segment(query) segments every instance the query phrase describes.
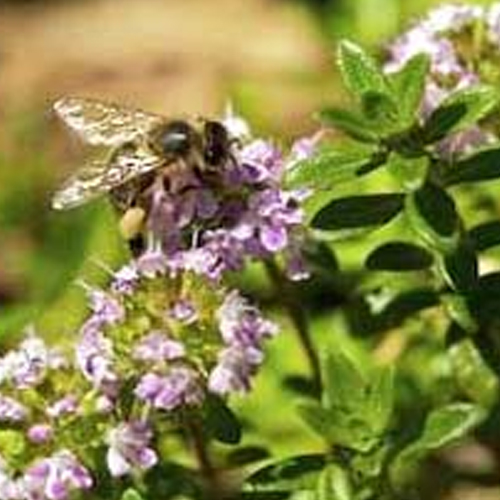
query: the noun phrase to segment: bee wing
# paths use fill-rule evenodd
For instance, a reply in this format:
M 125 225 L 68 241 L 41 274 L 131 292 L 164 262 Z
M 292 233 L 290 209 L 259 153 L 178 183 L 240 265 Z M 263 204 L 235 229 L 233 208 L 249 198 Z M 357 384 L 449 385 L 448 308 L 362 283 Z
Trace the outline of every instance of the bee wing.
M 57 101 L 54 105 L 54 109 L 60 118 L 86 142 L 93 145 L 116 146 L 135 139 L 139 136 L 145 134 L 154 127 L 164 122 L 164 118 L 158 115 L 92 99 L 73 97 L 66 97 Z
M 91 200 L 111 191 L 111 190 L 124 184 L 132 179 L 162 166 L 164 159 L 136 146 L 127 145 L 113 153 L 111 160 L 104 162 L 95 162 L 89 166 L 81 169 L 68 179 L 54 195 L 52 199 L 52 208 L 59 210 L 69 209 L 86 203 Z

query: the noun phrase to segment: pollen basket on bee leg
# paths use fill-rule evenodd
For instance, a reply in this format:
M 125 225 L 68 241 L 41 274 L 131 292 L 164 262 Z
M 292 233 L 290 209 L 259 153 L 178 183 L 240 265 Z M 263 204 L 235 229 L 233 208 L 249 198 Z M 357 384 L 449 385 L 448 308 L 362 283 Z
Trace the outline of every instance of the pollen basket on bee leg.
M 146 217 L 146 212 L 143 208 L 139 207 L 133 207 L 126 210 L 119 222 L 119 231 L 123 238 L 127 240 L 131 240 L 135 238 L 143 230 L 144 224 Z

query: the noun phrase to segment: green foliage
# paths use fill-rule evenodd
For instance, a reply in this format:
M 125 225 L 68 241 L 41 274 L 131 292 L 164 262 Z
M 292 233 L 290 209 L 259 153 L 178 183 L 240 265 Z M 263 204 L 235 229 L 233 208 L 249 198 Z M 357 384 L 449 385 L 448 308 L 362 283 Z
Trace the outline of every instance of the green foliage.
M 366 270 L 380 272 L 364 279 L 358 291 L 361 304 L 347 312 L 355 332 L 357 327 L 381 341 L 381 356 L 393 335 L 408 347 L 396 376 L 394 370 L 374 368 L 336 350 L 325 358 L 323 374 L 324 391 L 320 402 L 309 401 L 299 404 L 300 416 L 329 445 L 328 463 L 318 477 L 314 498 L 350 499 L 379 498 L 404 498 L 408 489 L 417 491 L 419 466 L 429 456 L 469 435 L 483 424 L 489 414 L 498 419 L 500 349 L 497 339 L 500 304 L 500 272 L 479 274 L 480 252 L 493 252 L 500 243 L 500 226 L 497 220 L 475 220 L 470 230 L 468 220 L 473 214 L 464 202 L 467 184 L 500 178 L 498 145 L 460 155 L 444 155 L 441 148 L 459 132 L 478 126 L 498 108 L 498 92 L 493 86 L 479 85 L 453 92 L 426 118 L 420 112 L 429 66 L 428 58 L 420 55 L 410 59 L 400 71 L 386 76 L 372 57 L 351 42 L 342 42 L 338 54 L 338 63 L 345 85 L 354 99 L 353 110 L 328 107 L 319 114 L 321 122 L 345 134 L 349 153 L 345 155 L 343 141 L 325 141 L 312 158 L 298 165 L 292 177 L 316 188 L 317 203 L 312 202 L 311 227 L 333 241 L 346 230 L 376 229 L 361 245 Z M 426 321 L 422 311 L 432 307 L 434 318 Z M 420 389 L 412 392 L 405 383 L 415 384 Z
M 430 413 L 426 420 L 424 428 L 421 435 L 418 439 L 407 446 L 398 454 L 390 468 L 391 476 L 394 486 L 401 488 L 407 483 L 415 466 L 425 455 L 448 445 L 463 437 L 480 423 L 484 418 L 484 412 L 476 405 L 464 403 L 455 403 L 437 409 Z
M 360 372 L 347 357 L 341 354 L 328 356 L 325 365 L 325 391 L 322 403 L 311 403 L 303 404 L 300 408 L 300 413 L 312 429 L 333 445 L 340 446 L 365 453 L 373 449 L 379 442 L 384 431 L 388 424 L 392 410 L 392 371 L 384 370 L 376 372 L 369 378 Z
M 497 107 L 499 96 L 497 90 L 491 86 L 481 85 L 476 86 L 457 91 L 447 98 L 433 111 L 423 127 L 423 138 L 426 143 L 433 143 L 443 139 L 447 135 L 463 130 L 473 125 L 490 114 Z

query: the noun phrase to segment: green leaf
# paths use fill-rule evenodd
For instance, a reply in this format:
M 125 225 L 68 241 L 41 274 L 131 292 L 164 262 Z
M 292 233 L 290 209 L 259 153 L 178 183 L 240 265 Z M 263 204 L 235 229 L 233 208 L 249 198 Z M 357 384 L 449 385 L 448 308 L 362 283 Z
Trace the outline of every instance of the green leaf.
M 477 405 L 466 403 L 453 403 L 431 412 L 426 421 L 423 432 L 419 439 L 402 450 L 391 465 L 391 477 L 394 485 L 400 487 L 407 483 L 419 461 L 430 453 L 446 446 L 462 438 L 478 425 L 485 417 L 485 412 Z
M 324 393 L 321 405 L 315 402 L 301 405 L 298 409 L 303 419 L 308 423 L 311 428 L 331 444 L 364 453 L 368 452 L 374 448 L 380 441 L 389 424 L 393 408 L 393 375 L 392 370 L 376 370 L 368 380 L 347 356 L 339 352 L 330 354 L 325 361 L 323 370 L 324 376 Z
M 431 412 L 426 421 L 423 433 L 419 440 L 410 446 L 415 450 L 422 450 L 426 452 L 432 450 L 436 450 L 452 443 L 463 437 L 480 423 L 485 415 L 484 411 L 476 405 L 467 403 L 453 403 Z
M 308 187 L 325 190 L 333 188 L 342 182 L 350 181 L 362 175 L 373 164 L 376 159 L 375 154 L 375 148 L 369 147 L 357 146 L 343 149 L 328 147 L 323 147 L 315 154 L 311 158 L 301 161 L 291 169 L 287 174 L 286 182 L 288 186 L 292 188 L 299 187 Z
M 386 79 L 383 73 L 376 62 L 359 46 L 347 40 L 340 41 L 338 49 L 338 64 L 346 86 L 354 95 L 361 96 L 368 92 L 373 92 L 389 94 L 389 90 Z
M 464 293 L 472 291 L 476 288 L 479 273 L 478 268 L 478 261 L 473 247 L 468 241 L 461 241 L 454 249 L 446 254 L 443 259 L 442 272 L 448 284 L 455 290 Z
M 326 465 L 326 457 L 322 454 L 313 454 L 311 455 L 303 455 L 290 458 L 277 462 L 260 469 L 245 480 L 243 487 L 244 492 L 277 492 L 290 493 L 302 490 L 315 490 L 319 475 Z
M 367 396 L 366 411 L 367 419 L 369 419 L 373 432 L 378 435 L 383 433 L 389 428 L 394 408 L 394 370 L 390 367 L 378 369 L 370 378 L 369 391 Z
M 458 235 L 459 221 L 458 216 L 453 199 L 441 188 L 433 184 L 427 183 L 420 189 L 407 195 L 406 200 L 406 213 L 410 223 L 414 229 L 421 237 L 425 241 L 440 252 L 447 251 L 454 248 Z
M 324 273 L 335 273 L 339 267 L 337 259 L 333 250 L 327 243 L 321 241 L 309 239 L 303 244 L 302 251 L 303 255 L 307 262 L 312 268 L 314 272 L 319 275 L 324 275 Z
M 429 159 L 426 157 L 418 157 L 414 158 L 408 157 L 404 157 L 395 153 L 392 153 L 387 164 L 388 171 L 405 190 L 406 191 L 413 191 L 420 188 L 424 183 L 426 179 L 429 166 Z
M 481 85 L 475 86 L 460 90 L 454 93 L 442 102 L 438 108 L 432 112 L 424 126 L 423 135 L 426 143 L 433 143 L 439 141 L 449 134 L 463 130 L 475 124 L 481 119 L 491 113 L 498 104 L 498 92 L 493 86 Z
M 154 492 L 157 494 L 148 496 L 148 500 L 151 498 L 172 499 L 186 499 L 199 500 L 206 499 L 206 492 L 198 478 L 197 471 L 168 461 L 164 456 L 158 464 L 141 475 L 140 484 L 144 484 L 145 491 L 150 492 Z M 113 499 L 113 494 L 98 498 L 107 499 Z M 116 483 L 113 484 L 116 489 Z
M 398 193 L 379 194 L 354 196 L 334 200 L 319 210 L 311 221 L 314 228 L 325 230 L 336 230 L 360 228 L 370 226 L 378 226 L 386 224 L 400 212 L 403 206 L 404 196 Z
M 444 172 L 443 181 L 448 185 L 452 185 L 467 182 L 477 182 L 499 178 L 500 176 L 500 147 L 493 149 L 489 149 L 478 152 L 462 160 L 458 161 Z
M 427 308 L 434 307 L 439 303 L 437 295 L 435 291 L 425 288 L 420 289 L 416 288 L 411 290 L 400 293 L 394 299 L 390 301 L 376 317 L 382 328 L 385 329 L 394 328 L 402 324 L 406 319 Z
M 323 369 L 324 375 L 324 402 L 327 407 L 341 407 L 350 408 L 355 411 L 364 408 L 366 399 L 364 394 L 367 383 L 363 375 L 351 359 L 341 352 L 329 353 L 324 363 Z
M 397 271 L 409 271 L 426 269 L 433 265 L 433 255 L 423 248 L 414 244 L 405 242 L 392 242 L 382 245 L 371 252 L 366 261 L 365 266 L 369 269 L 374 270 Z
M 240 467 L 246 465 L 269 458 L 270 454 L 269 450 L 263 447 L 259 446 L 244 446 L 232 451 L 228 454 L 226 458 L 226 462 L 231 466 L 235 467 L 236 466 Z
M 378 129 L 382 136 L 387 136 L 397 131 L 398 129 L 398 119 L 399 119 L 397 106 L 394 102 L 388 95 L 381 92 L 376 92 L 370 91 L 363 94 L 361 98 L 361 104 L 364 116 Z
M 491 322 L 495 325 L 498 323 L 498 317 L 500 309 L 500 272 L 491 273 L 483 275 L 479 278 L 477 286 L 469 301 L 474 312 L 480 322 L 484 327 Z
M 477 252 L 478 251 L 483 251 L 495 246 L 500 245 L 500 221 L 493 221 L 484 223 L 474 227 L 469 231 L 468 236 L 472 242 Z
M 477 332 L 478 328 L 478 324 L 475 317 L 471 312 L 466 296 L 456 293 L 447 293 L 441 295 L 441 301 L 450 317 L 466 332 L 473 334 Z
M 335 464 L 329 464 L 319 475 L 316 493 L 317 500 L 354 500 L 354 495 L 348 472 L 343 469 L 339 466 Z
M 415 121 L 422 101 L 426 84 L 426 80 L 430 64 L 429 57 L 424 54 L 418 54 L 410 59 L 400 71 L 389 75 L 390 82 L 396 93 L 399 112 L 402 122 L 409 126 Z
M 335 415 L 328 409 L 323 408 L 319 403 L 313 402 L 300 404 L 297 409 L 301 417 L 311 429 L 328 442 L 334 442 L 337 444 L 343 444 L 348 445 L 350 440 L 350 436 L 344 437 L 343 432 L 338 433 L 335 427 Z
M 348 136 L 361 142 L 374 143 L 378 142 L 378 137 L 377 128 L 362 116 L 355 112 L 333 107 L 322 109 L 317 115 L 319 120 L 324 124 L 332 127 L 344 133 Z
M 475 402 L 486 408 L 490 408 L 495 404 L 498 399 L 499 382 L 494 372 L 487 364 L 473 343 L 470 339 L 465 339 L 456 343 L 449 348 L 449 355 L 455 379 L 463 393 L 469 397 Z
M 211 394 L 206 400 L 205 405 L 205 424 L 209 434 L 222 443 L 231 444 L 237 444 L 241 439 L 241 426 L 237 418 L 234 414 L 222 399 Z

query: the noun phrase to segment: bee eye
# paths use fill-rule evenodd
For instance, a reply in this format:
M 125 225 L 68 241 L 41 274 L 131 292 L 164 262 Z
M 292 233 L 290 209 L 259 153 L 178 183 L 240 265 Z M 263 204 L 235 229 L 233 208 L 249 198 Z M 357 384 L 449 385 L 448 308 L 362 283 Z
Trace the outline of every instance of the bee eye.
M 227 157 L 229 146 L 229 137 L 226 128 L 221 123 L 214 121 L 207 121 L 205 124 L 204 136 L 205 134 L 205 144 L 204 157 L 206 162 L 210 165 L 217 166 L 223 162 Z
M 165 129 L 160 138 L 160 145 L 164 154 L 167 155 L 184 155 L 188 153 L 190 149 L 192 140 L 192 129 L 186 122 L 171 122 Z

